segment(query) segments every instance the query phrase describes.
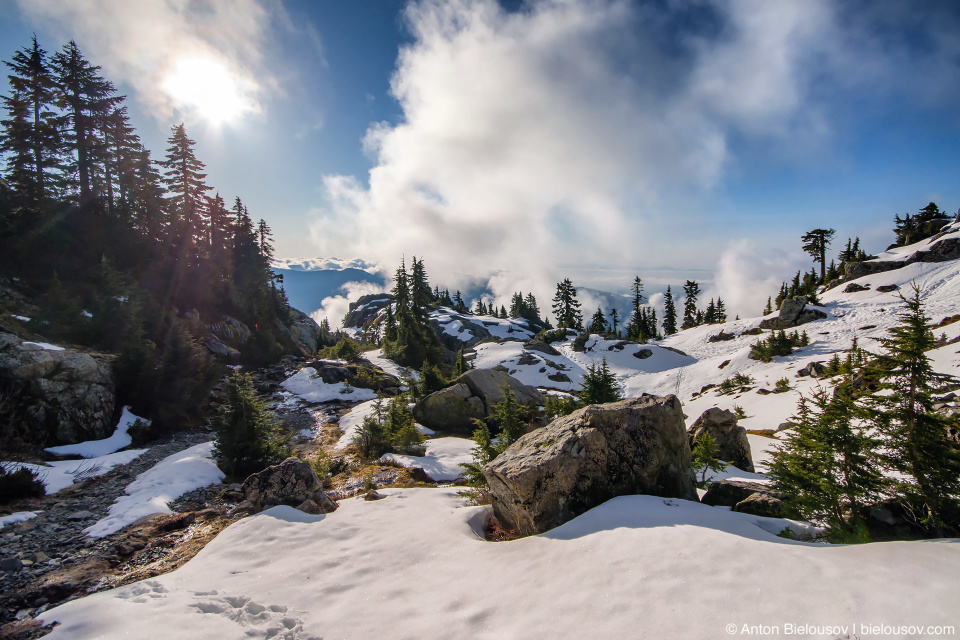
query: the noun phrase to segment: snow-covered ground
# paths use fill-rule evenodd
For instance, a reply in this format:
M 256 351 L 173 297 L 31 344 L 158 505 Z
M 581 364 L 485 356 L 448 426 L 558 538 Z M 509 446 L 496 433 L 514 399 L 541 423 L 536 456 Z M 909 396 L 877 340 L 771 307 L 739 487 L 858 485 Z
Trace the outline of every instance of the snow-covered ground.
M 342 432 L 342 436 L 335 445 L 335 449 L 343 449 L 349 446 L 353 442 L 358 430 L 366 417 L 374 415 L 376 404 L 376 400 L 371 400 L 357 405 L 339 419 L 338 425 Z M 425 435 L 430 436 L 434 434 L 434 431 L 416 422 L 415 425 L 416 429 Z M 383 404 L 383 410 L 386 411 L 387 407 L 388 399 L 384 399 Z
M 383 462 L 387 461 L 396 463 L 406 467 L 420 467 L 434 480 L 440 482 L 451 481 L 463 476 L 462 465 L 473 461 L 473 451 L 477 444 L 469 439 L 453 437 L 443 437 L 426 440 L 425 445 L 425 456 L 411 456 L 392 453 L 385 454 L 379 459 Z
M 420 376 L 417 371 L 403 367 L 384 357 L 382 349 L 378 349 L 366 352 L 361 355 L 372 364 L 380 368 L 386 373 L 394 376 L 400 379 L 409 378 L 418 381 Z
M 63 351 L 64 347 L 59 346 L 44 342 L 27 341 L 23 341 L 21 345 L 31 345 L 39 347 L 44 350 L 57 351 Z
M 157 513 L 172 513 L 168 505 L 183 494 L 202 487 L 221 482 L 224 476 L 212 458 L 213 441 L 199 444 L 165 458 L 152 468 L 141 474 L 125 490 L 126 495 L 119 497 L 110 508 L 107 516 L 85 529 L 86 534 L 97 539 L 117 531 L 143 517 Z
M 118 465 L 127 464 L 147 451 L 147 449 L 133 449 L 82 460 L 69 460 L 48 462 L 44 465 L 18 462 L 0 462 L 9 471 L 15 471 L 22 467 L 30 469 L 35 472 L 44 484 L 47 494 L 54 494 L 84 479 L 99 476 L 108 472 Z
M 104 439 L 46 448 L 46 451 L 60 455 L 78 455 L 84 458 L 93 458 L 116 452 L 132 443 L 132 439 L 128 432 L 129 428 L 140 418 L 132 413 L 129 407 L 124 407 L 118 424 L 114 432 L 110 437 Z
M 326 383 L 317 375 L 317 371 L 311 367 L 305 367 L 282 383 L 282 387 L 308 402 L 317 403 L 338 400 L 348 402 L 358 402 L 372 399 L 376 397 L 376 392 L 369 389 L 353 387 L 341 382 L 332 384 Z
M 960 613 L 954 605 L 960 556 L 958 541 L 906 542 L 845 546 L 798 543 L 771 534 L 791 525 L 789 521 L 760 518 L 685 501 L 635 495 L 616 498 L 545 534 L 508 542 L 488 543 L 479 537 L 488 507 L 466 507 L 454 489 L 386 489 L 384 501 L 345 500 L 333 514 L 314 516 L 279 506 L 230 526 L 189 562 L 175 572 L 69 602 L 40 615 L 43 623 L 60 622 L 48 638 L 292 638 L 607 638 L 838 637 L 907 637 L 906 633 L 881 636 L 859 633 L 861 625 L 960 625 Z M 786 625 L 846 626 L 826 633 L 792 633 Z M 743 632 L 744 625 L 769 627 L 766 632 Z
M 26 521 L 36 517 L 39 512 L 25 511 L 18 512 L 14 512 L 6 515 L 0 516 L 0 529 L 12 524 Z

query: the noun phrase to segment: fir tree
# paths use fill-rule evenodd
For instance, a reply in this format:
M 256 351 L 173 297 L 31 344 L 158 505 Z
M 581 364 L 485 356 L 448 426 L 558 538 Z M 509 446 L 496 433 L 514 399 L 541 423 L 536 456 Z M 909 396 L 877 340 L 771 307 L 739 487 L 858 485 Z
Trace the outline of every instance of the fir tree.
M 618 312 L 616 308 L 611 308 L 610 313 L 611 322 L 610 320 L 611 330 L 614 335 L 619 335 L 618 330 Z
M 811 398 L 801 397 L 797 413 L 790 421 L 795 427 L 787 433 L 784 443 L 773 455 L 770 474 L 775 488 L 785 494 L 784 504 L 788 511 L 803 518 L 827 525 L 843 540 L 861 530 L 859 519 L 865 505 L 878 497 L 882 479 L 878 466 L 878 444 L 859 423 L 864 414 L 853 398 L 849 382 L 839 385 L 831 395 L 824 389 L 817 389 Z
M 622 392 L 614 376 L 610 371 L 605 358 L 603 358 L 601 365 L 589 365 L 587 375 L 583 377 L 582 387 L 579 394 L 581 402 L 585 405 L 615 402 L 622 399 Z
M 721 324 L 727 322 L 727 315 L 724 302 L 718 296 L 715 311 L 715 322 Z
M 713 438 L 708 431 L 704 431 L 697 440 L 692 452 L 692 465 L 695 471 L 700 471 L 700 477 L 697 482 L 697 486 L 702 489 L 706 488 L 706 477 L 709 472 L 717 473 L 721 472 L 725 469 L 726 464 L 719 460 L 719 450 Z
M 185 248 L 193 244 L 196 238 L 202 235 L 205 198 L 205 193 L 211 189 L 205 183 L 206 174 L 201 171 L 206 167 L 195 157 L 194 148 L 195 142 L 188 137 L 183 124 L 172 126 L 172 134 L 168 141 L 170 145 L 167 151 L 166 160 L 159 163 L 165 169 L 163 181 L 168 187 L 170 207 L 175 216 L 171 224 L 176 244 Z
M 940 535 L 960 524 L 960 449 L 946 437 L 948 421 L 933 410 L 934 385 L 955 382 L 954 377 L 934 372 L 926 353 L 936 345 L 923 307 L 919 288 L 914 284 L 912 297 L 908 298 L 901 296 L 906 308 L 899 316 L 901 324 L 889 330 L 890 336 L 880 341 L 887 353 L 878 357 L 877 362 L 882 378 L 882 388 L 891 391 L 890 395 L 874 397 L 874 420 L 884 437 L 884 445 L 890 451 L 891 465 L 904 476 L 899 489 L 922 505 L 924 524 Z
M 803 250 L 811 255 L 814 261 L 820 263 L 820 280 L 823 281 L 825 277 L 826 265 L 825 259 L 827 250 L 836 232 L 834 229 L 826 229 L 818 228 L 804 234 L 802 238 L 803 242 Z
M 770 315 L 773 311 L 773 310 L 771 302 L 771 297 L 768 296 L 768 299 L 763 311 L 762 314 L 764 316 Z
M 467 313 L 468 310 L 462 298 L 461 293 L 458 289 L 454 294 L 453 300 L 454 310 L 460 313 Z
M 243 477 L 283 460 L 285 452 L 279 433 L 279 424 L 255 393 L 250 375 L 236 371 L 227 379 L 224 401 L 212 425 L 216 434 L 214 454 L 221 469 L 230 476 Z
M 583 327 L 579 301 L 577 299 L 577 290 L 573 287 L 572 283 L 569 279 L 565 279 L 557 285 L 557 291 L 553 301 L 553 312 L 557 319 L 559 328 L 570 328 L 581 331 Z
M 674 335 L 677 331 L 677 315 L 674 298 L 671 291 L 671 287 L 668 285 L 664 300 L 664 312 L 663 331 L 665 335 Z
M 687 280 L 683 288 L 685 296 L 683 322 L 680 328 L 685 329 L 694 327 L 699 324 L 697 316 L 697 298 L 700 293 L 699 284 L 695 281 Z

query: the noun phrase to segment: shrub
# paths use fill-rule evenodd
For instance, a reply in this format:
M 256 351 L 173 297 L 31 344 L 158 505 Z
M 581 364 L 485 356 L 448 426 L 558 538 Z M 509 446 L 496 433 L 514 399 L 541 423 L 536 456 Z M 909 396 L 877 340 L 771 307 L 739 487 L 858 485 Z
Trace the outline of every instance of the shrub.
M 722 395 L 731 393 L 739 389 L 744 386 L 749 385 L 754 383 L 754 379 L 749 375 L 738 372 L 733 376 L 720 383 L 717 388 L 719 393 Z
M 446 387 L 448 382 L 447 379 L 436 365 L 426 361 L 421 368 L 420 373 L 420 380 L 417 386 L 420 396 L 425 396 L 442 389 Z
M 28 468 L 22 467 L 15 471 L 9 471 L 0 464 L 0 505 L 19 499 L 41 497 L 45 495 L 45 486 L 36 473 Z
M 697 486 L 702 489 L 706 487 L 706 477 L 708 472 L 712 471 L 716 473 L 721 471 L 727 466 L 718 459 L 719 450 L 713 438 L 708 432 L 704 431 L 697 441 L 692 453 L 692 464 L 694 469 L 700 471 L 700 477 L 697 482 Z
M 214 454 L 222 470 L 230 476 L 241 477 L 257 472 L 284 459 L 286 450 L 279 433 L 279 426 L 275 417 L 255 394 L 250 375 L 236 371 L 229 377 L 225 388 L 226 397 L 213 422 L 213 426 L 216 433 Z
M 379 395 L 374 414 L 366 418 L 358 430 L 353 441 L 357 446 L 362 457 L 366 459 L 376 459 L 386 453 L 395 451 L 411 455 L 422 455 L 424 436 L 416 428 L 412 413 L 408 407 L 408 398 L 404 392 L 394 397 L 386 408 L 383 407 L 383 399 Z
M 788 378 L 784 377 L 776 381 L 775 386 L 775 391 L 779 393 L 786 392 L 790 390 L 790 382 Z
M 795 348 L 803 347 L 809 344 L 809 339 L 805 331 L 802 335 L 795 331 L 788 335 L 782 330 L 770 334 L 768 338 L 760 340 L 751 347 L 750 357 L 766 363 L 771 362 L 773 357 L 780 356 L 785 356 L 791 354 Z
M 566 416 L 581 407 L 576 397 L 567 396 L 547 395 L 544 409 L 546 418 L 551 421 L 559 417 Z
M 361 366 L 350 380 L 350 384 L 356 387 L 376 390 L 379 389 L 380 382 L 367 367 Z
M 564 341 L 567 337 L 567 329 L 562 328 L 552 330 L 544 329 L 539 332 L 535 337 L 536 340 L 541 341 L 548 344 L 553 342 Z
M 581 402 L 585 405 L 615 402 L 623 398 L 615 377 L 610 371 L 604 357 L 601 365 L 590 365 L 587 375 L 584 377 L 580 397 Z
M 746 412 L 742 406 L 735 404 L 733 408 L 733 412 L 738 419 L 745 419 L 747 416 Z

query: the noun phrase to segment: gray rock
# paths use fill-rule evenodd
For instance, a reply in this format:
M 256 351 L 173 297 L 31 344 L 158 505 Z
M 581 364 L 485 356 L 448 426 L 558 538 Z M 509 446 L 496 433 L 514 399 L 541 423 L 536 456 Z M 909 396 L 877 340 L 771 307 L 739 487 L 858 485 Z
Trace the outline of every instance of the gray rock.
M 221 340 L 229 343 L 242 345 L 251 337 L 251 330 L 242 322 L 228 315 L 224 315 L 219 322 L 213 323 L 208 327 L 213 334 Z
M 203 344 L 212 354 L 233 362 L 239 361 L 241 356 L 241 352 L 226 345 L 214 336 L 207 336 L 203 338 Z
M 21 570 L 24 565 L 19 557 L 10 557 L 6 558 L 0 559 L 0 571 L 9 572 L 16 572 Z
M 881 285 L 876 288 L 877 292 L 885 293 L 899 290 L 899 285 L 893 284 L 888 285 Z
M 730 333 L 726 333 L 722 330 L 717 334 L 709 337 L 708 342 L 712 343 L 724 341 L 730 341 L 736 338 L 735 334 Z
M 322 488 L 322 483 L 308 463 L 292 457 L 252 475 L 243 482 L 242 489 L 245 497 L 257 512 L 271 506 L 282 505 L 298 507 L 308 500 L 314 501 L 324 513 L 333 512 L 337 507 L 336 503 L 326 495 Z
M 819 361 L 811 362 L 797 372 L 797 376 L 801 377 L 808 376 L 818 378 L 824 375 L 826 369 L 823 363 Z
M 869 286 L 861 285 L 855 282 L 851 282 L 844 288 L 843 292 L 846 293 L 860 292 L 862 291 L 869 290 Z
M 761 321 L 760 328 L 771 330 L 785 329 L 794 327 L 827 317 L 826 313 L 816 309 L 806 309 L 808 299 L 802 295 L 794 298 L 789 298 L 782 301 L 779 315 L 775 318 L 767 318 Z
M 531 339 L 524 343 L 524 348 L 529 351 L 536 351 L 548 355 L 555 356 L 559 356 L 562 354 L 547 343 L 540 341 Z
M 718 448 L 718 458 L 731 464 L 742 471 L 755 472 L 749 441 L 745 429 L 737 424 L 737 416 L 730 411 L 713 407 L 705 411 L 694 423 L 687 432 L 691 451 L 704 433 L 709 432 Z
M 312 355 L 316 353 L 318 348 L 318 338 L 320 331 L 320 327 L 311 317 L 300 311 L 291 307 L 291 320 L 289 327 L 291 333 L 305 355 Z
M 653 354 L 652 350 L 647 348 L 641 348 L 636 352 L 632 355 L 637 358 L 642 360 L 651 357 Z
M 489 484 L 495 515 L 503 526 L 527 534 L 539 533 L 557 526 L 618 495 L 645 494 L 696 500 L 695 481 L 688 442 L 685 436 L 682 409 L 678 399 L 672 395 L 661 398 L 650 396 L 602 405 L 588 406 L 523 436 L 482 470 Z
M 462 374 L 451 386 L 426 396 L 414 407 L 414 416 L 418 422 L 432 429 L 472 434 L 475 428 L 473 419 L 483 419 L 492 415 L 494 405 L 503 399 L 503 387 L 508 386 L 514 394 L 519 404 L 530 407 L 541 406 L 545 401 L 543 395 L 534 388 L 523 384 L 503 371 L 496 369 L 475 369 Z
M 95 513 L 85 510 L 80 510 L 66 515 L 65 519 L 69 521 L 80 521 L 96 517 Z
M 58 351 L 48 350 L 36 345 L 24 344 L 22 340 L 12 333 L 0 332 L 0 383 L 5 383 L 9 390 L 15 413 L 19 415 L 19 420 L 0 426 L 0 447 L 18 438 L 25 443 L 46 445 L 65 444 L 106 438 L 112 433 L 114 426 L 113 416 L 116 400 L 114 379 L 109 359 L 70 349 Z
M 774 518 L 783 518 L 784 514 L 781 500 L 768 493 L 757 492 L 752 494 L 742 501 L 738 503 L 733 507 L 733 511 L 759 516 Z
M 361 296 L 356 302 L 349 303 L 348 313 L 344 318 L 344 327 L 359 328 L 363 328 L 374 320 L 381 310 L 385 308 L 387 304 L 393 300 L 393 296 L 387 293 L 378 293 Z
M 767 485 L 754 482 L 735 480 L 720 480 L 710 484 L 701 499 L 701 503 L 712 506 L 727 506 L 731 508 L 744 501 L 754 494 L 767 494 L 778 499 L 782 499 L 783 495 L 774 491 Z

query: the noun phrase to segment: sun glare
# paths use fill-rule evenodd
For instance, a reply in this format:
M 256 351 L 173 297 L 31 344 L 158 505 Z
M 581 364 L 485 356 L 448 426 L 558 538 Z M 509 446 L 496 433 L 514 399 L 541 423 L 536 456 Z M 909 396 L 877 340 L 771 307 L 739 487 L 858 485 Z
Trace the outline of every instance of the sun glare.
M 246 112 L 254 110 L 254 105 L 249 96 L 245 94 L 238 80 L 225 65 L 211 58 L 201 57 L 182 57 L 176 61 L 163 83 L 162 86 L 179 107 L 193 109 L 204 119 L 215 124 L 221 124 L 236 120 Z

